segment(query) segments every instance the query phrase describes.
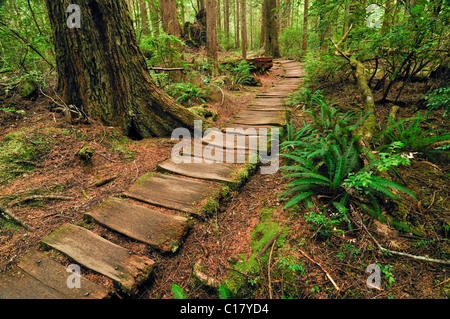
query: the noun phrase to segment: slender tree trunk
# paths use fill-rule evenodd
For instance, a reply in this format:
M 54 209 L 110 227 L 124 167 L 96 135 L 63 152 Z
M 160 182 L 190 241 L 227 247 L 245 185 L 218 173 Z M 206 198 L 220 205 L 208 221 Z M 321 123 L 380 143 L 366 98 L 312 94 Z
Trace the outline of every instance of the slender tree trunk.
M 141 17 L 141 21 L 143 33 L 145 35 L 149 34 L 148 33 L 148 29 L 147 22 L 148 14 L 146 4 L 144 0 L 139 0 Z
M 180 39 L 181 39 L 181 27 L 178 21 L 177 17 L 177 13 L 176 0 L 159 0 L 162 20 L 163 31 L 168 34 L 173 35 Z
M 58 89 L 66 105 L 73 105 L 88 115 L 90 119 L 100 121 L 106 125 L 121 127 L 126 135 L 133 138 L 144 138 L 154 136 L 169 136 L 174 128 L 183 127 L 193 129 L 193 122 L 196 118 L 192 113 L 176 103 L 166 94 L 156 86 L 147 70 L 147 66 L 138 45 L 130 14 L 124 0 L 78 0 L 82 15 L 82 25 L 80 29 L 68 29 L 64 18 L 67 17 L 66 9 L 73 0 L 45 0 L 52 29 L 55 48 L 58 77 Z
M 152 23 L 152 32 L 154 37 L 158 37 L 160 33 L 159 17 L 158 8 L 159 10 L 159 6 L 156 2 L 155 4 L 155 0 L 151 0 L 150 4 L 149 2 L 150 8 L 150 15 Z
M 216 0 L 206 0 L 206 11 L 207 33 L 207 53 L 209 61 L 213 68 L 213 75 L 216 75 L 218 71 L 218 64 L 217 41 L 216 18 Z
M 247 58 L 247 20 L 246 13 L 247 15 L 246 4 L 246 0 L 241 0 L 241 21 L 242 27 L 241 25 L 242 37 L 242 56 L 244 60 Z
M 216 0 L 216 19 L 217 17 L 216 28 L 218 34 L 219 30 L 222 30 L 222 25 L 221 8 L 221 2 L 220 0 Z
M 266 9 L 265 0 L 262 1 L 261 10 L 261 28 L 260 41 L 259 48 L 261 49 L 265 46 L 266 34 Z
M 240 48 L 240 11 L 239 0 L 235 0 L 235 9 L 236 7 L 235 14 L 236 28 L 235 32 L 235 36 L 236 48 Z
M 229 44 L 230 36 L 230 6 L 229 8 L 230 3 L 228 2 L 231 0 L 224 0 L 224 26 L 225 36 L 227 41 L 227 45 Z M 225 49 L 229 49 L 228 47 Z
M 280 54 L 278 38 L 278 26 L 276 10 L 276 0 L 265 0 L 266 10 L 266 54 L 271 56 L 274 58 L 279 58 Z
M 304 0 L 304 12 L 303 27 L 303 31 L 302 50 L 302 55 L 305 56 L 306 56 L 308 48 L 308 44 L 307 40 L 308 36 L 308 24 L 309 4 L 309 0 Z

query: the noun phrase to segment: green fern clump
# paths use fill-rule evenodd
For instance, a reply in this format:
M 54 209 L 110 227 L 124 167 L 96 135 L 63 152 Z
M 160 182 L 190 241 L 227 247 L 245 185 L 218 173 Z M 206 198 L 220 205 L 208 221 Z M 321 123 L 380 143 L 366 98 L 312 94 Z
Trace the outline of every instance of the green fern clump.
M 447 132 L 439 135 L 443 130 L 427 130 L 422 128 L 422 122 L 424 118 L 418 111 L 417 116 L 409 118 L 395 120 L 388 116 L 388 125 L 382 125 L 383 130 L 378 138 L 377 137 L 378 142 L 382 144 L 379 148 L 380 152 L 386 149 L 390 143 L 399 142 L 403 143 L 402 151 L 411 152 L 419 152 L 431 160 L 434 160 L 431 150 L 433 144 L 443 141 L 450 140 L 450 133 Z
M 335 223 L 346 222 L 351 230 L 351 223 L 348 217 L 349 203 L 367 198 L 376 201 L 380 198 L 400 199 L 392 190 L 403 192 L 415 198 L 413 193 L 404 187 L 396 183 L 376 175 L 386 170 L 394 170 L 397 165 L 409 164 L 408 160 L 394 152 L 404 144 L 395 143 L 389 147 L 390 153 L 381 153 L 379 160 L 374 160 L 368 165 L 364 165 L 358 135 L 354 133 L 365 117 L 353 112 L 341 112 L 324 101 L 322 95 L 304 91 L 304 106 L 312 121 L 303 125 L 300 129 L 295 130 L 293 122 L 289 123 L 284 131 L 285 140 L 281 145 L 286 164 L 282 169 L 285 173 L 284 178 L 289 179 L 286 190 L 280 194 L 286 202 L 284 208 L 293 207 L 313 196 L 320 196 L 329 200 L 328 205 L 335 215 L 331 218 L 324 213 L 312 213 L 306 216 L 309 222 L 320 225 L 321 232 L 329 233 L 329 229 L 334 228 Z

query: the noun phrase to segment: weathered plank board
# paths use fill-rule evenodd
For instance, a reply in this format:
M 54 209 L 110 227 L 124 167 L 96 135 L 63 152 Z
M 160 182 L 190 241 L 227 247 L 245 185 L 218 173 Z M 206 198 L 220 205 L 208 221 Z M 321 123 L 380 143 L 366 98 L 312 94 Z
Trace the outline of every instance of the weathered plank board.
M 113 280 L 120 285 L 126 290 L 131 292 L 135 291 L 141 280 L 146 279 L 153 269 L 155 262 L 144 256 L 131 255 L 128 250 L 105 239 L 84 228 L 70 224 L 65 224 L 42 240 L 42 243 L 65 254 L 76 262 Z
M 124 235 L 147 244 L 160 250 L 168 252 L 175 252 L 178 248 L 184 236 L 188 230 L 188 220 L 182 217 L 165 214 L 145 207 L 129 203 L 125 200 L 114 198 L 109 198 L 100 205 L 85 214 L 100 224 Z

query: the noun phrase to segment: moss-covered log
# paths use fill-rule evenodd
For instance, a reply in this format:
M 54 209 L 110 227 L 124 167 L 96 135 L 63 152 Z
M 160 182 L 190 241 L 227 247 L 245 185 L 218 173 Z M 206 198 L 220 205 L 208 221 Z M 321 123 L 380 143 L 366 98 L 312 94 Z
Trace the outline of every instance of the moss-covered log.
M 353 58 L 350 61 L 350 65 L 354 70 L 358 88 L 363 99 L 364 105 L 364 113 L 369 115 L 359 129 L 357 134 L 363 137 L 366 142 L 371 140 L 375 130 L 376 117 L 375 112 L 375 106 L 374 99 L 365 74 L 365 69 L 363 63 Z

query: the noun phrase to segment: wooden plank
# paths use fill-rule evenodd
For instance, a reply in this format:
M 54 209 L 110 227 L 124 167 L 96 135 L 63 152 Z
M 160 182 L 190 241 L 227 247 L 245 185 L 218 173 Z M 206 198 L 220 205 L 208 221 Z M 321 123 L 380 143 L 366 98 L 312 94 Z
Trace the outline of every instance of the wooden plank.
M 160 171 L 165 171 L 194 178 L 224 182 L 234 183 L 235 181 L 232 176 L 238 169 L 234 166 L 229 164 L 221 163 L 206 163 L 203 161 L 200 163 L 195 163 L 195 156 L 192 163 L 175 163 L 171 158 L 157 165 Z
M 21 259 L 18 266 L 28 274 L 66 297 L 64 299 L 103 299 L 108 297 L 108 289 L 98 285 L 86 279 L 82 275 L 80 278 L 80 288 L 69 288 L 67 281 L 71 273 L 67 272 L 67 268 L 55 261 L 45 253 L 41 252 L 36 249 L 33 249 Z
M 0 299 L 64 299 L 67 297 L 54 289 L 48 286 L 25 272 L 21 271 L 13 276 L 4 276 L 0 278 Z
M 175 252 L 178 248 L 184 236 L 188 230 L 188 220 L 183 217 L 169 215 L 161 213 L 151 209 L 129 203 L 125 200 L 114 198 L 109 198 L 96 208 L 86 213 L 86 215 L 92 218 L 97 222 L 102 225 L 129 237 L 147 244 L 160 250 L 168 252 Z
M 159 206 L 186 212 L 191 214 L 202 215 L 198 208 L 203 199 L 204 199 L 213 192 L 219 189 L 219 185 L 205 182 L 194 181 L 187 179 L 177 177 L 172 175 L 156 173 L 148 173 L 142 177 L 125 192 L 124 195 L 131 198 L 148 203 Z
M 65 224 L 42 240 L 42 243 L 65 254 L 76 262 L 92 270 L 112 279 L 128 292 L 134 292 L 141 280 L 146 279 L 152 270 L 155 262 L 144 256 L 138 256 L 134 254 L 130 254 L 128 250 L 105 239 L 84 228 L 69 224 Z

